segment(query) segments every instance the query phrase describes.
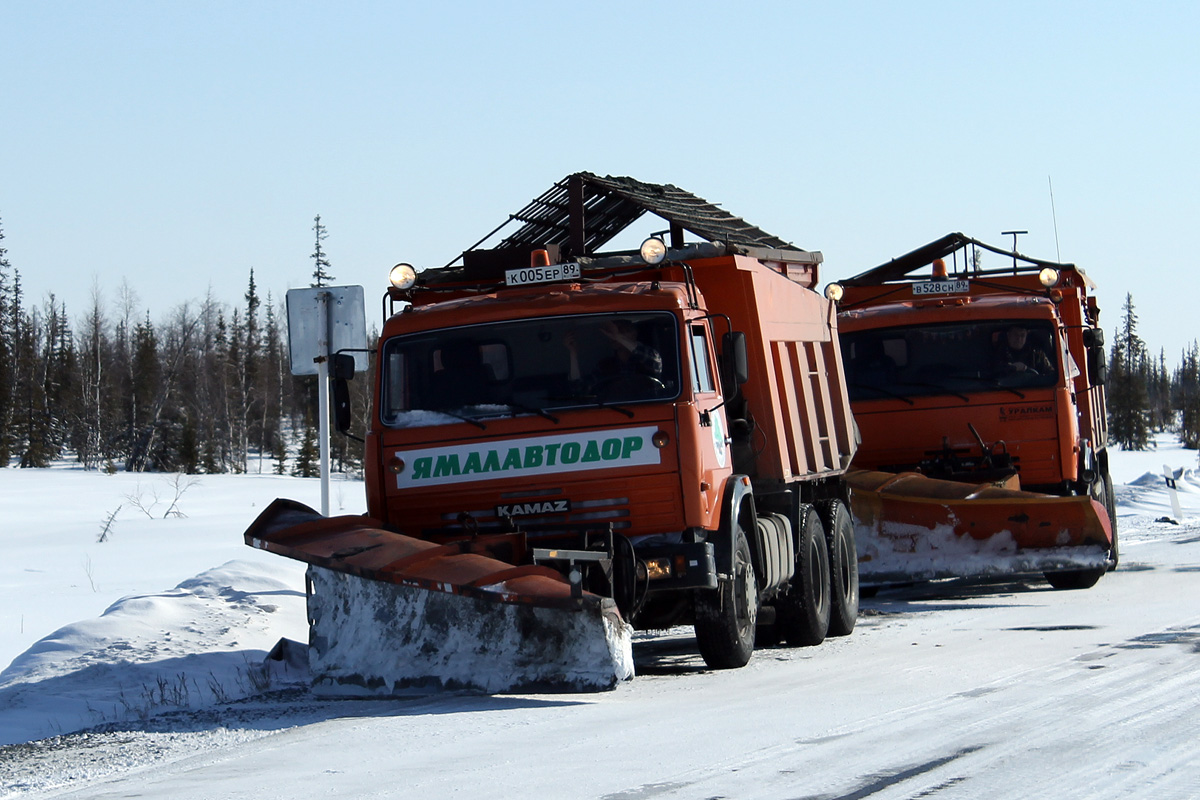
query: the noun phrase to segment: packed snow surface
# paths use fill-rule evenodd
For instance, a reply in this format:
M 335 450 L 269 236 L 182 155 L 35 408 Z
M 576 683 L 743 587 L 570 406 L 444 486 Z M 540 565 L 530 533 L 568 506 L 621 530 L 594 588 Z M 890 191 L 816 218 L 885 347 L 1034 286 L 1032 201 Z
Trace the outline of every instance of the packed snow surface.
M 295 797 L 834 798 L 1200 797 L 1200 694 L 1194 690 L 1200 634 L 1200 487 L 1195 455 L 1161 437 L 1157 452 L 1112 454 L 1122 552 L 1121 567 L 1087 591 L 1055 592 L 1035 575 L 983 583 L 944 581 L 882 591 L 864 602 L 855 633 L 814 648 L 761 648 L 743 670 L 707 671 L 688 629 L 634 636 L 635 678 L 605 693 L 484 695 L 438 691 L 397 699 L 319 700 L 308 690 L 303 564 L 244 546 L 241 533 L 276 495 L 316 505 L 317 482 L 265 476 L 102 475 L 74 469 L 0 470 L 4 557 L 0 571 L 0 743 L 0 797 Z M 334 513 L 362 513 L 362 484 L 334 484 Z M 1184 515 L 1175 521 L 1162 465 L 1171 467 Z

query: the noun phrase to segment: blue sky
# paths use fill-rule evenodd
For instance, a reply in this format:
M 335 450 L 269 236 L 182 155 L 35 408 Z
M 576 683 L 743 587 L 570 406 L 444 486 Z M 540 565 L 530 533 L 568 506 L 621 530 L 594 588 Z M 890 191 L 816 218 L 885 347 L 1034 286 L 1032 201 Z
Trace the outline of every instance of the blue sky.
M 94 286 L 111 308 L 126 283 L 155 320 L 209 293 L 223 302 L 239 303 L 252 267 L 262 295 L 309 284 L 315 214 L 329 229 L 325 245 L 337 283 L 364 285 L 370 321 L 393 262 L 440 266 L 566 174 L 583 170 L 678 185 L 825 259 L 824 280 L 849 276 L 954 230 L 1001 245 L 1003 230 L 1024 229 L 1023 252 L 1080 264 L 1098 282 L 1106 329 L 1115 330 L 1126 292 L 1132 292 L 1144 340 L 1174 365 L 1180 349 L 1198 337 L 1190 240 L 1198 218 L 1200 72 L 1194 39 L 1200 27 L 1200 3 L 984 3 L 622 2 L 591 3 L 31 2 L 0 0 L 0 214 L 9 260 L 21 273 L 28 301 L 41 302 L 52 291 L 78 317 L 90 305 Z

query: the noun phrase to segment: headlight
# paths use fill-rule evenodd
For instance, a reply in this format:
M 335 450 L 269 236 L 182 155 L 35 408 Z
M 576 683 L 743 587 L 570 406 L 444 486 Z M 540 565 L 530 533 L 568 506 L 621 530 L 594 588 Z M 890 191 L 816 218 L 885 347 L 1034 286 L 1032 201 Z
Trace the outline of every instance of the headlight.
M 661 263 L 666 258 L 667 248 L 664 242 L 660 239 L 656 237 L 650 237 L 643 242 L 640 248 L 640 254 L 642 258 L 647 264 L 654 265 Z
M 1039 271 L 1039 280 L 1042 285 L 1048 288 L 1058 284 L 1060 277 L 1058 270 L 1048 267 Z
M 826 298 L 834 302 L 839 302 L 842 298 L 844 294 L 844 289 L 839 283 L 831 283 L 826 286 L 825 293 Z
M 403 290 L 411 288 L 415 284 L 417 274 L 413 266 L 407 263 L 399 263 L 392 268 L 389 275 L 389 281 L 393 287 Z

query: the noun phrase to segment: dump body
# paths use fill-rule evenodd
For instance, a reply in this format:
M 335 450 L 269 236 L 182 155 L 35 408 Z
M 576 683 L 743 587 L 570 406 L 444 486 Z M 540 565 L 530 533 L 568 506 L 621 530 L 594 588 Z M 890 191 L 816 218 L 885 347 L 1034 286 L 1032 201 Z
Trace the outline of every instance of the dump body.
M 988 270 L 964 267 L 953 275 L 915 275 L 918 260 L 940 259 L 959 247 L 983 245 L 958 234 L 942 239 L 943 248 L 918 259 L 905 257 L 845 282 L 840 307 L 843 351 L 854 412 L 862 437 L 855 468 L 892 473 L 912 472 L 933 478 L 985 485 L 993 483 L 1043 497 L 1009 500 L 1015 508 L 1023 503 L 1053 503 L 1045 497 L 1090 497 L 1097 501 L 1095 522 L 1056 529 L 1054 546 L 1101 548 L 1115 559 L 1115 533 L 1108 466 L 1102 331 L 1090 280 L 1074 266 L 1013 257 L 1013 267 Z M 991 530 L 976 529 L 974 538 L 1009 537 L 1012 552 L 1049 546 L 1044 536 L 993 517 Z M 958 499 L 942 516 L 968 517 L 984 505 Z M 926 510 L 931 529 L 947 530 L 945 520 Z M 887 518 L 875 524 L 876 535 L 886 536 Z M 951 560 L 945 560 L 943 574 L 958 574 Z M 864 574 L 872 574 L 878 565 L 863 563 Z M 928 548 L 935 535 L 911 549 Z M 920 493 L 909 491 L 908 503 Z

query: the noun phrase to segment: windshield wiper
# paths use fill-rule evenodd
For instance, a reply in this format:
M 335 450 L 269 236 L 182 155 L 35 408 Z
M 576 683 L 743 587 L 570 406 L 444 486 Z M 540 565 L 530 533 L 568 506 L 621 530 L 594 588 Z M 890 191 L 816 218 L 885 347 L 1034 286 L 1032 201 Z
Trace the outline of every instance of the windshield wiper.
M 568 403 L 578 402 L 580 406 L 611 409 L 631 418 L 635 416 L 634 412 L 620 405 L 598 400 L 595 395 L 568 395 L 570 396 L 556 397 L 551 399 Z
M 595 406 L 600 408 L 611 409 L 619 412 L 630 418 L 635 416 L 634 412 L 622 406 L 601 401 L 595 401 Z
M 1002 385 L 998 380 L 994 379 L 986 384 L 992 388 L 1001 389 L 1010 392 L 1017 396 L 1021 399 L 1025 399 L 1025 394 L 1022 392 L 1012 387 Z
M 556 424 L 559 424 L 559 419 L 544 409 L 526 405 L 518 402 L 510 401 L 506 403 L 510 408 L 529 413 L 534 413 Z M 515 411 L 511 416 L 516 416 Z
M 433 411 L 451 416 L 476 426 L 483 430 L 487 428 L 486 424 L 479 420 L 459 413 L 454 411 L 442 408 L 432 409 Z

